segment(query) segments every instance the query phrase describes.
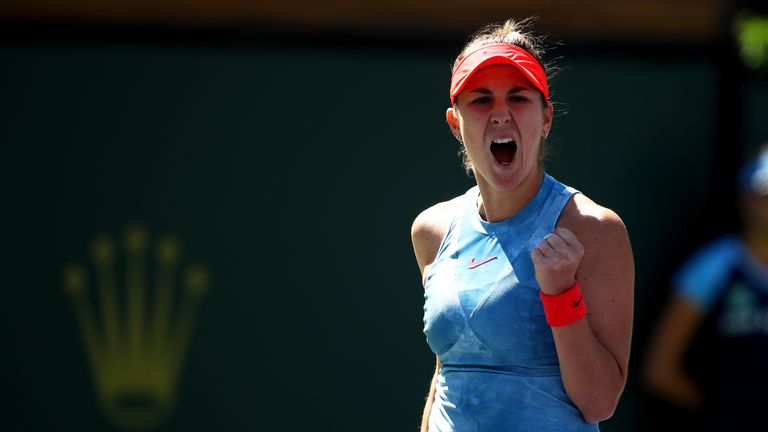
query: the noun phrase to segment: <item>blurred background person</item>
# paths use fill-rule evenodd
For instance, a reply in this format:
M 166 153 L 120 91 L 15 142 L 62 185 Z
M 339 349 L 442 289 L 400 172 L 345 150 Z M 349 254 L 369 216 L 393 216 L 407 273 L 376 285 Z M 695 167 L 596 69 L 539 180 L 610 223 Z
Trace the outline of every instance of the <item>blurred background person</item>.
M 650 345 L 644 372 L 646 384 L 653 393 L 688 414 L 684 421 L 698 421 L 697 427 L 712 430 L 765 431 L 768 424 L 768 412 L 765 408 L 764 390 L 768 385 L 768 241 L 768 147 L 764 147 L 757 156 L 742 167 L 738 175 L 739 205 L 743 226 L 739 233 L 724 235 L 707 244 L 690 257 L 673 277 L 673 290 Z

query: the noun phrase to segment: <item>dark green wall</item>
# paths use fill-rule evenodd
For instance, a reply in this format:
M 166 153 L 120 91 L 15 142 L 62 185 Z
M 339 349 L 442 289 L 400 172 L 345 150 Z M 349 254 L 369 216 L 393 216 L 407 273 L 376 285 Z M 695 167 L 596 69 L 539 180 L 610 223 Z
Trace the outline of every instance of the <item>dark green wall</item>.
M 244 47 L 104 44 L 14 45 L 0 46 L 0 140 L 3 144 L 7 282 L 0 305 L 6 344 L 0 366 L 13 398 L 6 421 L 33 430 L 105 430 L 113 424 L 100 413 L 72 303 L 64 293 L 60 279 L 66 263 L 79 260 L 93 273 L 89 257 L 90 242 L 101 232 L 118 236 L 129 223 L 142 223 L 152 236 L 175 233 L 183 244 L 183 264 L 197 259 L 210 270 L 211 286 L 201 303 L 179 385 L 177 405 L 162 428 L 173 430 L 416 430 L 434 361 L 421 332 L 422 290 L 410 243 L 409 224 L 422 208 L 461 193 L 473 183 L 458 166 L 457 145 L 443 123 L 452 50 L 408 50 L 317 47 L 303 48 L 288 44 Z M 620 213 L 629 228 L 637 263 L 637 353 L 642 353 L 642 334 L 655 317 L 648 293 L 664 290 L 669 265 L 697 234 L 688 222 L 703 208 L 712 164 L 715 71 L 707 61 L 689 57 L 680 60 L 574 55 L 560 62 L 563 70 L 554 82 L 554 99 L 560 102 L 552 137 L 551 173 Z M 615 418 L 602 424 L 602 430 L 631 431 L 642 412 L 634 373 Z M 126 265 L 118 250 L 118 273 Z
M 743 89 L 744 99 L 744 110 L 743 127 L 745 131 L 745 141 L 747 154 L 754 154 L 761 146 L 768 145 L 768 122 L 766 122 L 766 107 L 768 99 L 768 79 L 760 80 L 755 79 L 750 81 L 745 84 Z

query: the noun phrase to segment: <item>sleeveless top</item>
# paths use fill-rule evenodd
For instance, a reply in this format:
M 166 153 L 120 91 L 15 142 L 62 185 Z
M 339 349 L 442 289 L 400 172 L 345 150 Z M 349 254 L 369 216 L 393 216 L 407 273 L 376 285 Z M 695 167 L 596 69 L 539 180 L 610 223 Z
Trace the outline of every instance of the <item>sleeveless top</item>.
M 440 246 L 435 260 L 425 276 L 424 330 L 429 346 L 441 362 L 429 423 L 429 432 L 597 431 L 597 425 L 587 423 L 565 392 L 551 329 L 546 322 L 530 252 L 553 229 L 565 205 L 577 191 L 545 174 L 539 190 L 530 202 L 513 216 L 500 222 L 488 223 L 481 219 L 476 208 L 479 191 L 477 185 L 457 199 L 461 204 Z
M 727 235 L 710 243 L 697 252 L 675 275 L 676 294 L 690 302 L 706 314 L 686 356 L 686 369 L 704 393 L 706 406 L 701 416 L 705 424 L 700 430 L 765 431 L 768 423 L 768 412 L 765 408 L 765 400 L 762 396 L 768 387 L 768 268 L 759 262 L 738 236 Z

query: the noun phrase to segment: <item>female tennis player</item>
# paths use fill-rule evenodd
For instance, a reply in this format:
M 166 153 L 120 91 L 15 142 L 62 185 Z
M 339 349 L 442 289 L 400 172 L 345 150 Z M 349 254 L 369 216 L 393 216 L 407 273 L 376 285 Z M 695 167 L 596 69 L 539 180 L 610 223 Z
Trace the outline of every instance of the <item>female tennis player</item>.
M 633 258 L 626 228 L 617 214 L 546 174 L 543 165 L 544 143 L 554 123 L 547 76 L 535 39 L 512 20 L 483 29 L 472 37 L 454 63 L 446 120 L 453 134 L 461 144 L 466 164 L 477 184 L 461 196 L 426 209 L 413 221 L 412 239 L 425 290 L 424 333 L 438 360 L 424 412 L 421 430 L 430 432 L 597 431 L 597 423 L 612 416 L 626 381 L 632 327 L 634 272 Z M 579 143 L 589 152 L 588 143 Z

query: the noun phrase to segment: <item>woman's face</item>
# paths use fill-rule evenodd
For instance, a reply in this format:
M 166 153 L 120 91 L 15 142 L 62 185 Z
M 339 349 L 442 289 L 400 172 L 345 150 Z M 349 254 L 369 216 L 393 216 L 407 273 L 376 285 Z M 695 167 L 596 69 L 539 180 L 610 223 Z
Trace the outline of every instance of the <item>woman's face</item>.
M 448 109 L 447 118 L 454 134 L 464 145 L 478 183 L 485 182 L 499 191 L 511 191 L 520 187 L 526 180 L 537 179 L 540 171 L 539 156 L 541 139 L 548 134 L 552 120 L 552 105 L 544 106 L 540 92 L 532 85 L 518 69 L 513 66 L 496 65 L 483 68 L 472 76 L 458 97 L 456 107 Z

